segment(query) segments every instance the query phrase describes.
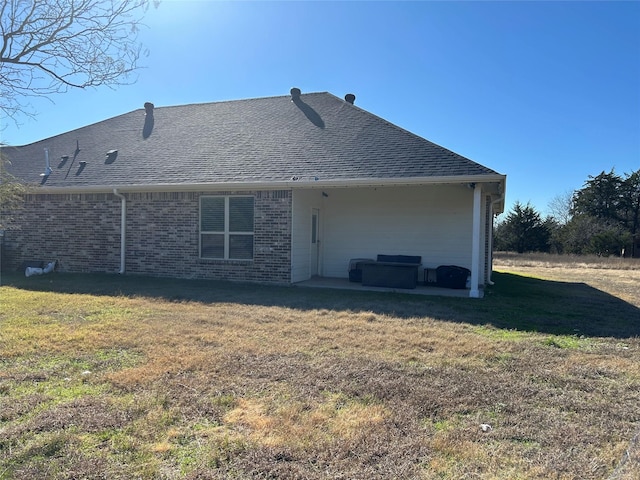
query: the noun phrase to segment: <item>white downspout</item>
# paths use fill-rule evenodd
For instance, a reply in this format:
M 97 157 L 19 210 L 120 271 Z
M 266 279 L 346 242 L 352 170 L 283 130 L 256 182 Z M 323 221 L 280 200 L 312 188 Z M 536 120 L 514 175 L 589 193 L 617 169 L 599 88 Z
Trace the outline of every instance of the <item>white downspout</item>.
M 480 233 L 481 189 L 481 185 L 476 183 L 474 186 L 473 197 L 472 242 L 471 276 L 469 297 L 474 298 L 480 298 L 479 283 L 479 270 L 480 248 Z
M 491 233 L 490 238 L 489 252 L 491 256 L 491 262 L 489 276 L 489 285 L 494 285 L 492 280 L 493 268 L 493 245 L 494 241 L 493 232 L 494 210 L 494 205 L 500 201 L 504 200 L 504 194 L 498 196 L 498 198 L 490 202 L 490 207 L 491 229 L 492 229 Z
M 119 274 L 125 274 L 126 244 L 126 197 L 118 192 L 117 188 L 113 188 L 113 194 L 117 197 L 121 199 L 121 224 L 120 259 L 120 267 Z

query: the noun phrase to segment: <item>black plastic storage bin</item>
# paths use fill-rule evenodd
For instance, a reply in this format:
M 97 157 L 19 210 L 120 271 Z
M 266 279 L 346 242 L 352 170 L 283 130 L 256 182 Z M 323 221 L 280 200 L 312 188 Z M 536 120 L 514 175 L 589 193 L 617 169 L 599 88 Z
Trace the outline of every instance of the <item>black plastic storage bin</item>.
M 448 266 L 439 266 L 436 270 L 436 283 L 438 287 L 457 289 L 465 289 L 467 280 L 470 274 L 470 270 L 466 268 L 457 266 L 450 265 Z
M 374 259 L 360 258 L 350 259 L 349 266 L 349 282 L 362 282 L 362 263 L 367 263 L 374 262 Z

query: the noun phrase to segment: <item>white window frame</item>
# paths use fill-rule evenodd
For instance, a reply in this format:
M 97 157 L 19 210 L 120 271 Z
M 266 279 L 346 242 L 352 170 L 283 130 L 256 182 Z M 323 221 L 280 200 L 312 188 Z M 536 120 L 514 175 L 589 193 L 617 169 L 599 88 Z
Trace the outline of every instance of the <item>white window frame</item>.
M 230 257 L 230 236 L 245 235 L 250 236 L 255 240 L 255 197 L 251 195 L 230 195 L 228 196 L 204 195 L 200 197 L 199 206 L 199 258 L 210 260 L 225 260 L 248 261 L 253 261 L 255 254 L 255 244 L 252 240 L 251 258 L 234 258 Z M 254 223 L 250 232 L 230 231 L 230 198 L 250 198 L 253 200 L 254 216 Z M 202 229 L 202 200 L 209 198 L 224 198 L 224 231 L 206 231 Z M 208 257 L 203 256 L 202 247 L 202 243 L 203 235 L 223 235 L 224 241 L 224 257 Z

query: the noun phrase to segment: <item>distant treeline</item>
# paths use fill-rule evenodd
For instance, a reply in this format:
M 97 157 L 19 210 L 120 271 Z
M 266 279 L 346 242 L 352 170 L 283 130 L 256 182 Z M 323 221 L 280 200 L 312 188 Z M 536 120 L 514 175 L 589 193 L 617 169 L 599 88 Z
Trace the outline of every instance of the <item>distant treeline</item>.
M 554 198 L 550 205 L 551 214 L 543 219 L 533 206 L 516 202 L 505 218 L 496 225 L 494 235 L 494 249 L 502 251 L 529 252 L 545 252 L 567 254 L 634 257 L 640 257 L 640 170 L 620 176 L 612 169 L 609 173 L 603 172 L 596 176 L 590 176 L 581 189 Z

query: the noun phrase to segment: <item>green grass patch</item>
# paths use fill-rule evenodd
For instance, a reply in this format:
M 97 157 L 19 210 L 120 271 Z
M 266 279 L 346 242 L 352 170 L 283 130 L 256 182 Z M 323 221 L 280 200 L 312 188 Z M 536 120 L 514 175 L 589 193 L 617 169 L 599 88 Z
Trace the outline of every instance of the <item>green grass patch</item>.
M 592 345 L 592 341 L 584 338 L 580 338 L 576 336 L 553 336 L 546 338 L 542 341 L 543 345 L 562 349 L 579 349 L 590 348 Z

